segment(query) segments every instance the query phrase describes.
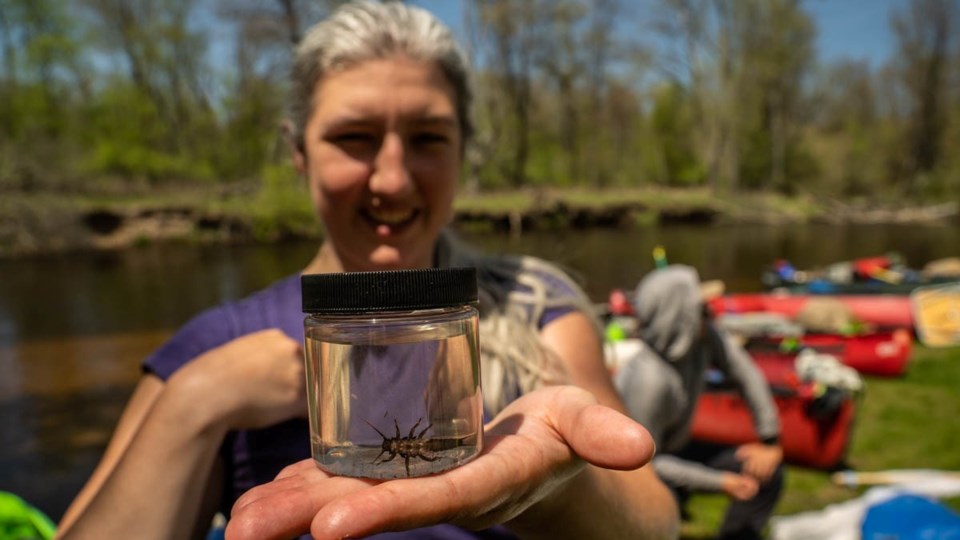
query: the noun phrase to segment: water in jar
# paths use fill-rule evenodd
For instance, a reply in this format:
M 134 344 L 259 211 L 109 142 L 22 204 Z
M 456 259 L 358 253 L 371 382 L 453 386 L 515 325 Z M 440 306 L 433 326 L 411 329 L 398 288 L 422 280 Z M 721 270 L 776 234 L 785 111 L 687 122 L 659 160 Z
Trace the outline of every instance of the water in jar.
M 374 321 L 330 320 L 306 328 L 307 375 L 312 455 L 321 468 L 336 475 L 384 479 L 420 476 L 444 471 L 462 464 L 474 457 L 481 449 L 482 411 L 476 317 L 461 311 L 439 317 L 435 314 L 411 322 L 410 318 L 385 316 Z

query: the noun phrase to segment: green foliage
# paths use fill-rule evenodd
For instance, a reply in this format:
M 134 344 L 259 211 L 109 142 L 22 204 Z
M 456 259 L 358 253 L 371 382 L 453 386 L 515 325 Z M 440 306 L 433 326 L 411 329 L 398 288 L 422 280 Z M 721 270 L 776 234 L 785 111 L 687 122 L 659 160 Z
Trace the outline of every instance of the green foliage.
M 937 201 L 960 195 L 960 89 L 948 82 L 960 80 L 960 65 L 931 43 L 941 13 L 956 9 L 942 0 L 910 4 L 895 16 L 898 48 L 889 65 L 875 67 L 865 62 L 845 62 L 819 71 L 813 47 L 814 26 L 804 4 L 787 0 L 743 0 L 736 3 L 659 1 L 651 22 L 662 31 L 664 50 L 638 43 L 626 28 L 648 24 L 611 0 L 515 1 L 492 0 L 466 8 L 478 32 L 463 37 L 482 59 L 475 81 L 477 138 L 464 167 L 471 185 L 487 190 L 530 187 L 707 186 L 716 192 L 761 190 L 838 197 L 903 198 Z M 200 2 L 175 0 L 150 3 L 58 2 L 51 0 L 0 0 L 0 189 L 85 190 L 103 184 L 153 186 L 185 181 L 246 182 L 281 162 L 287 150 L 278 129 L 283 112 L 290 32 L 279 10 L 245 8 L 197 18 Z M 209 53 L 235 47 L 235 56 Z M 231 35 L 236 42 L 215 43 Z
M 285 141 L 281 141 L 279 135 L 279 120 L 282 116 L 282 104 L 280 98 L 284 93 L 277 83 L 264 80 L 251 80 L 243 84 L 237 84 L 235 94 L 224 97 L 224 108 L 226 112 L 226 119 L 223 133 L 214 136 L 219 138 L 220 143 L 216 148 L 215 158 L 219 175 L 226 179 L 237 179 L 247 177 L 255 173 L 271 162 L 275 150 L 279 147 L 286 153 Z
M 291 232 L 304 237 L 316 236 L 318 227 L 317 217 L 308 191 L 304 181 L 287 165 L 267 167 L 263 172 L 261 186 L 251 202 L 247 214 L 251 216 L 253 233 L 258 240 L 274 240 L 282 238 Z
M 656 174 L 662 184 L 670 186 L 692 186 L 702 184 L 705 178 L 705 170 L 699 161 L 693 148 L 695 128 L 691 108 L 691 101 L 679 85 L 671 84 L 659 88 L 654 94 L 653 110 L 650 119 L 654 148 L 659 161 L 659 169 Z
M 194 159 L 188 152 L 182 152 L 171 143 L 169 126 L 164 123 L 155 103 L 132 86 L 117 84 L 103 94 L 101 100 L 90 105 L 86 115 L 88 119 L 87 131 L 90 153 L 84 169 L 91 175 L 117 176 L 135 179 L 143 178 L 153 182 L 170 179 L 210 180 L 213 174 L 208 164 Z

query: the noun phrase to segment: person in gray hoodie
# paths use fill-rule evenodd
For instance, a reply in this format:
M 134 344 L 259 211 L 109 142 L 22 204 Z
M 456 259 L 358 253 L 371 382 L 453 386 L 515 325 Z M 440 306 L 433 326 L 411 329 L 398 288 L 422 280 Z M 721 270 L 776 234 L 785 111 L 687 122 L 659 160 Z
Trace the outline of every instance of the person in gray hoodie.
M 634 300 L 643 347 L 616 372 L 615 381 L 632 418 L 646 427 L 656 441 L 657 453 L 652 462 L 655 470 L 682 503 L 694 491 L 722 492 L 732 499 L 718 534 L 719 539 L 759 539 L 782 490 L 783 482 L 782 449 L 779 443 L 779 419 L 768 384 L 746 352 L 712 323 L 709 312 L 701 296 L 699 275 L 693 267 L 673 265 L 652 271 L 638 285 Z M 738 387 L 751 411 L 760 441 L 735 447 L 698 443 L 690 439 L 691 422 L 698 399 L 706 383 L 706 374 L 709 367 L 719 370 L 726 381 Z

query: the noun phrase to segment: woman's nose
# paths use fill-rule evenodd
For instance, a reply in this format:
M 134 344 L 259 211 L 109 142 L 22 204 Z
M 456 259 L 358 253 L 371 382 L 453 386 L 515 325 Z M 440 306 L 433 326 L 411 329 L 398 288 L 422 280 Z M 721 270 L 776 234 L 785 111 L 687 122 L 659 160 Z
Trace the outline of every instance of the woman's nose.
M 384 138 L 375 160 L 375 170 L 370 181 L 370 191 L 387 194 L 398 194 L 412 186 L 411 178 L 407 166 L 404 145 L 400 136 L 395 133 L 388 133 Z

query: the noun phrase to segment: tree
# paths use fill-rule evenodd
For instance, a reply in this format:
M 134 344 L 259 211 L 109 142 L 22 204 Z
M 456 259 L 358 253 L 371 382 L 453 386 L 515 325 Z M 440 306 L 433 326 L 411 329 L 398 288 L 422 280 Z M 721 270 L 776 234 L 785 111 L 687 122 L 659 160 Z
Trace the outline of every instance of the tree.
M 233 63 L 226 66 L 222 98 L 223 131 L 218 154 L 218 162 L 224 175 L 237 179 L 260 174 L 264 166 L 278 154 L 279 127 L 285 113 L 283 96 L 287 94 L 287 78 L 290 68 L 293 47 L 300 41 L 307 25 L 325 14 L 336 2 L 308 2 L 304 0 L 278 0 L 274 2 L 221 0 L 218 5 L 218 14 L 233 30 L 232 57 Z
M 612 104 L 613 82 L 614 76 L 611 72 L 614 65 L 620 60 L 621 53 L 616 35 L 616 22 L 623 10 L 619 0 L 591 0 L 590 13 L 581 46 L 585 54 L 587 104 L 586 115 L 595 121 L 591 126 L 591 136 L 586 137 L 585 173 L 590 183 L 596 187 L 602 187 L 608 183 L 611 172 L 610 153 L 604 150 L 613 146 L 612 132 L 607 112 Z
M 947 91 L 949 59 L 955 39 L 954 35 L 958 26 L 958 8 L 955 0 L 913 0 L 906 9 L 895 11 L 891 18 L 891 26 L 895 34 L 898 46 L 894 65 L 904 89 L 908 107 L 908 126 L 905 132 L 907 153 L 903 167 L 905 174 L 905 192 L 911 196 L 919 193 L 921 180 L 935 170 L 942 158 L 943 138 L 946 131 Z
M 751 188 L 772 187 L 783 190 L 788 188 L 789 169 L 802 161 L 799 134 L 803 82 L 812 64 L 813 25 L 809 17 L 800 8 L 798 0 L 744 0 L 733 2 L 722 0 L 664 0 L 658 26 L 665 39 L 673 43 L 677 54 L 664 56 L 672 65 L 666 71 L 688 86 L 693 99 L 701 159 L 705 164 L 708 184 L 716 191 L 724 178 L 731 189 L 740 185 Z
M 885 181 L 885 161 L 876 157 L 888 154 L 885 123 L 881 110 L 881 96 L 878 90 L 884 88 L 866 60 L 842 60 L 825 67 L 813 85 L 810 100 L 818 105 L 812 109 L 811 141 L 823 172 L 819 181 L 821 192 L 828 195 L 860 196 L 876 194 Z
M 496 67 L 484 76 L 485 86 L 484 103 L 491 133 L 490 140 L 497 143 L 496 155 L 506 156 L 497 162 L 500 173 L 512 187 L 517 188 L 526 184 L 526 169 L 530 153 L 530 122 L 532 101 L 532 70 L 534 61 L 539 5 L 549 0 L 474 0 L 471 6 L 475 11 L 475 19 L 480 29 L 481 48 L 484 44 L 490 48 L 479 53 L 489 55 L 489 65 Z
M 74 164 L 77 155 L 70 131 L 80 124 L 76 113 L 77 105 L 90 95 L 90 78 L 80 56 L 81 43 L 76 29 L 70 24 L 71 14 L 69 6 L 50 0 L 0 0 L 0 43 L 3 59 L 3 70 L 0 76 L 0 160 L 6 162 L 0 171 L 0 185 L 34 189 L 53 182 L 60 182 L 61 171 L 53 179 L 50 170 L 54 163 Z
M 559 135 L 562 151 L 567 163 L 566 175 L 572 182 L 577 183 L 581 177 L 581 155 L 579 141 L 581 126 L 580 122 L 581 112 L 578 103 L 578 94 L 579 80 L 585 69 L 585 59 L 578 54 L 578 48 L 581 42 L 577 33 L 577 22 L 583 19 L 586 13 L 586 7 L 577 1 L 562 0 L 548 3 L 540 13 L 544 17 L 545 23 L 539 40 L 533 44 L 534 50 L 535 65 L 555 90 L 558 104 L 557 113 L 558 124 L 555 128 Z

